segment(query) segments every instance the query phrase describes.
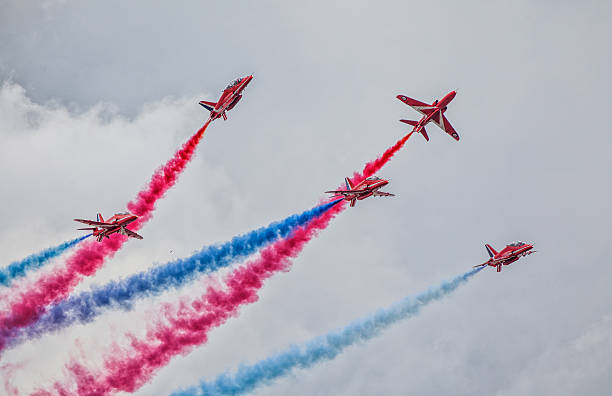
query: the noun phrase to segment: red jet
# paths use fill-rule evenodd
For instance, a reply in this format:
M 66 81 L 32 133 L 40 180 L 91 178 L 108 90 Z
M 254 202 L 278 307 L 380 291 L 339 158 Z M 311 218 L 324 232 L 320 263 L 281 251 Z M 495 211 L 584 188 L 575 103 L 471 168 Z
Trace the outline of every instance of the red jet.
M 404 120 L 399 120 L 402 122 L 414 126 L 413 131 L 421 133 L 428 142 L 429 138 L 425 129 L 425 125 L 431 121 L 456 140 L 459 141 L 459 136 L 450 123 L 444 115 L 448 104 L 453 100 L 456 95 L 456 91 L 452 91 L 440 100 L 436 100 L 430 105 L 402 95 L 398 95 L 397 98 L 423 115 L 420 121 Z
M 114 215 L 105 222 L 102 215 L 98 213 L 97 216 L 97 221 L 78 219 L 74 219 L 75 221 L 94 226 L 90 228 L 81 228 L 77 230 L 89 230 L 93 231 L 93 235 L 97 237 L 97 241 L 101 242 L 104 237 L 109 238 L 109 235 L 116 233 L 138 239 L 143 239 L 143 237 L 136 233 L 126 228 L 126 226 L 136 220 L 138 216 L 127 213 L 120 213 Z
M 226 111 L 231 110 L 238 102 L 242 97 L 241 93 L 254 77 L 251 75 L 246 77 L 240 78 L 234 81 L 226 87 L 221 96 L 217 102 L 200 101 L 199 104 L 210 111 L 210 119 L 211 121 L 221 117 L 225 120 L 227 120 Z
M 501 271 L 502 265 L 508 265 L 518 260 L 519 258 L 536 252 L 530 249 L 533 249 L 533 245 L 522 242 L 516 242 L 508 245 L 499 252 L 498 252 L 488 244 L 484 244 L 490 257 L 490 259 L 484 263 L 473 267 L 474 268 L 488 266 L 496 267 L 498 273 Z
M 346 190 L 341 190 L 327 191 L 325 192 L 344 196 L 344 200 L 350 201 L 350 206 L 354 207 L 357 200 L 362 200 L 371 196 L 394 196 L 394 194 L 379 191 L 380 188 L 388 184 L 390 181 L 374 176 L 367 178 L 355 186 L 354 187 L 349 177 L 345 178 Z

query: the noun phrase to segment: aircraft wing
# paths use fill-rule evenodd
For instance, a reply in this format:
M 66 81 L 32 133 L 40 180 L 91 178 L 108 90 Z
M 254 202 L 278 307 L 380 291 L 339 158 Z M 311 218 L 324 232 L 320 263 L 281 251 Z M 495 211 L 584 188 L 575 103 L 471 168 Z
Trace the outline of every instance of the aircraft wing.
M 378 196 L 395 196 L 395 194 L 379 191 L 375 191 L 373 194 L 373 195 Z
M 450 123 L 446 117 L 442 114 L 441 117 L 441 121 L 440 119 L 440 115 L 437 115 L 432 118 L 431 121 L 456 140 L 459 141 L 459 136 Z
M 419 101 L 408 97 L 403 95 L 398 95 L 397 98 L 420 113 L 424 115 L 428 115 L 436 109 L 436 107 Z
M 325 193 L 339 194 L 346 195 L 356 194 L 365 192 L 368 190 L 336 190 L 332 191 L 326 191 Z
M 142 241 L 143 237 L 136 233 L 126 228 L 125 227 L 125 231 L 128 236 L 133 238 L 140 239 L 141 239 Z
M 74 221 L 80 222 L 88 225 L 92 225 L 102 227 L 107 227 L 111 226 L 110 224 L 103 222 L 94 221 L 90 220 L 78 219 L 74 219 Z

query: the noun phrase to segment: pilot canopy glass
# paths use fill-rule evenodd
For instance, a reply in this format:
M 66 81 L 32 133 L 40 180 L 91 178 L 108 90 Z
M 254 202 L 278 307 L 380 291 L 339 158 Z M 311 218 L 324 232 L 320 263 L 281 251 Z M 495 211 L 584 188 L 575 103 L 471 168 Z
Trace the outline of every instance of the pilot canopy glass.
M 239 84 L 241 80 L 242 79 L 238 79 L 229 84 L 226 88 L 227 89 L 231 88 Z

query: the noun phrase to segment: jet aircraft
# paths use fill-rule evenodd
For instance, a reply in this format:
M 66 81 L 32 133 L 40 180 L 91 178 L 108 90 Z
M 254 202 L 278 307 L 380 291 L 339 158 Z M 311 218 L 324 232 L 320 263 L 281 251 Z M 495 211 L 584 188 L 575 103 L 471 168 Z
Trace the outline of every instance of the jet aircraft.
M 390 181 L 374 176 L 365 179 L 361 182 L 354 186 L 350 179 L 347 177 L 345 178 L 346 190 L 339 190 L 327 191 L 325 192 L 343 196 L 345 200 L 350 201 L 350 206 L 354 207 L 357 200 L 362 200 L 371 196 L 394 196 L 394 194 L 379 191 L 380 188 L 388 184 Z
M 406 120 L 402 119 L 400 121 L 413 126 L 413 132 L 421 133 L 426 140 L 430 141 L 425 128 L 425 125 L 431 121 L 456 140 L 459 141 L 459 136 L 448 120 L 444 115 L 448 105 L 454 98 L 456 94 L 456 91 L 452 91 L 440 100 L 436 100 L 430 105 L 408 97 L 403 95 L 397 95 L 398 99 L 424 115 L 419 121 Z
M 253 79 L 252 75 L 241 78 L 239 78 L 228 85 L 217 102 L 200 101 L 199 104 L 210 111 L 210 120 L 212 121 L 223 116 L 223 120 L 227 120 L 226 111 L 231 110 L 238 102 L 242 97 L 242 92 L 249 83 Z
M 109 235 L 116 233 L 138 239 L 143 239 L 143 237 L 136 233 L 126 228 L 126 226 L 136 220 L 138 216 L 127 213 L 119 213 L 114 215 L 106 221 L 103 218 L 98 212 L 96 221 L 80 219 L 75 219 L 73 220 L 95 227 L 85 228 L 80 228 L 77 230 L 91 230 L 94 237 L 96 237 L 98 242 L 101 242 L 104 237 L 109 238 Z
M 508 245 L 498 253 L 490 244 L 485 244 L 485 247 L 490 257 L 490 259 L 484 263 L 474 266 L 473 268 L 488 266 L 496 267 L 497 272 L 501 272 L 502 265 L 508 265 L 518 260 L 519 258 L 536 252 L 532 250 L 534 245 L 518 241 Z

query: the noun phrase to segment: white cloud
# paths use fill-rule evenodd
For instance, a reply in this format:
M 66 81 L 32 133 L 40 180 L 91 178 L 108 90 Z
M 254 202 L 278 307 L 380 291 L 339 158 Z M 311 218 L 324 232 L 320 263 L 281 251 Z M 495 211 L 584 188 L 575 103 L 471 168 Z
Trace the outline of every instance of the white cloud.
M 145 240 L 131 242 L 93 278 L 79 288 L 125 275 L 245 231 L 313 205 L 324 192 L 394 142 L 406 129 L 396 120 L 417 115 L 393 97 L 399 93 L 430 101 L 457 87 L 460 91 L 446 114 L 463 139 L 457 143 L 432 127 L 429 144 L 416 136 L 379 175 L 392 178 L 388 190 L 397 197 L 366 201 L 340 215 L 298 259 L 292 271 L 273 278 L 263 289 L 261 300 L 212 333 L 209 344 L 171 362 L 140 394 L 158 394 L 232 368 L 245 359 L 252 361 L 338 326 L 465 269 L 485 258 L 484 241 L 500 246 L 515 239 L 533 240 L 539 251 L 498 274 L 486 270 L 454 297 L 423 312 L 422 316 L 326 364 L 261 390 L 258 394 L 405 394 L 473 394 L 475 389 L 485 394 L 512 388 L 517 377 L 529 383 L 525 363 L 536 361 L 545 351 L 561 349 L 609 311 L 610 255 L 612 137 L 606 124 L 612 80 L 609 76 L 610 3 L 578 4 L 512 3 L 306 2 L 302 3 L 265 1 L 236 5 L 195 1 L 155 6 L 146 1 L 112 2 L 70 2 L 43 10 L 35 3 L 9 2 L 0 14 L 0 78 L 14 80 L 0 91 L 0 261 L 5 263 L 75 236 L 73 217 L 118 211 L 207 116 L 196 103 L 203 89 L 211 101 L 231 78 L 253 72 L 256 77 L 227 122 L 215 121 L 179 182 L 159 204 L 153 220 L 142 230 Z M 14 380 L 21 389 L 59 375 L 75 339 L 104 341 L 121 334 L 125 321 L 138 322 L 156 301 L 144 301 L 133 314 L 111 313 L 87 327 L 77 327 L 16 349 L 2 357 L 2 363 L 27 363 Z M 90 358 L 95 365 L 102 352 L 92 348 Z
M 612 370 L 612 316 L 608 315 L 591 325 L 576 339 L 555 345 L 539 357 L 525 362 L 525 366 L 520 374 L 515 378 L 507 389 L 497 392 L 498 396 L 511 395 L 542 395 L 546 394 L 563 395 L 608 395 L 612 387 L 612 378 L 610 374 Z

